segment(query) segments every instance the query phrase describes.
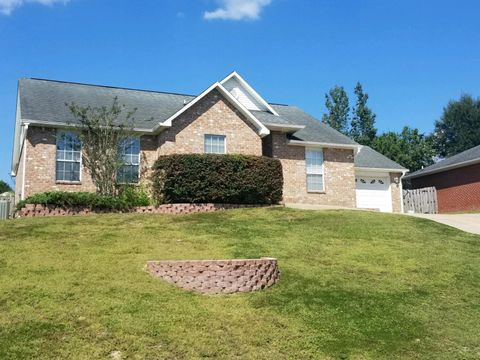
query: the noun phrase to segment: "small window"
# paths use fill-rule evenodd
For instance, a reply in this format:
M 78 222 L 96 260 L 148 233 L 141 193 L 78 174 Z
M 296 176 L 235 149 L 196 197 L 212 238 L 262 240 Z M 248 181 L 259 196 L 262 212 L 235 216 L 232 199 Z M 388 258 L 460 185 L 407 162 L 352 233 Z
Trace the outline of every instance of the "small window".
M 76 182 L 80 181 L 81 157 L 81 145 L 78 134 L 70 132 L 57 132 L 56 149 L 56 180 L 61 181 Z
M 119 155 L 121 160 L 123 164 L 120 168 L 117 173 L 117 183 L 137 183 L 139 180 L 140 154 L 140 142 L 139 138 L 132 138 L 132 137 L 123 140 L 119 145 Z
M 319 192 L 324 191 L 324 184 L 323 177 L 324 173 L 323 168 L 323 151 L 320 149 L 306 149 L 305 158 L 306 162 L 306 166 L 307 192 Z
M 205 153 L 216 154 L 226 154 L 225 137 L 224 135 L 210 135 L 206 134 L 204 138 L 204 151 Z

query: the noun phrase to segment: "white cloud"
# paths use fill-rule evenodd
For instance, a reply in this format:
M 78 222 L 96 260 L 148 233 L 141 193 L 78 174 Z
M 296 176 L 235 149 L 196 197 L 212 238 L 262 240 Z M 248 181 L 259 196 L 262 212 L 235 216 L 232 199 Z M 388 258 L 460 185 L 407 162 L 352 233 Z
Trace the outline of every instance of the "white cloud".
M 50 6 L 56 3 L 66 3 L 71 0 L 0 0 L 0 14 L 9 15 L 13 12 L 13 10 L 25 4 L 30 3 L 37 3 L 43 5 Z
M 204 12 L 204 19 L 211 20 L 211 19 L 234 20 L 242 20 L 247 19 L 254 20 L 258 19 L 262 8 L 270 4 L 272 0 L 218 0 L 220 5 L 218 8 L 213 11 L 208 11 Z

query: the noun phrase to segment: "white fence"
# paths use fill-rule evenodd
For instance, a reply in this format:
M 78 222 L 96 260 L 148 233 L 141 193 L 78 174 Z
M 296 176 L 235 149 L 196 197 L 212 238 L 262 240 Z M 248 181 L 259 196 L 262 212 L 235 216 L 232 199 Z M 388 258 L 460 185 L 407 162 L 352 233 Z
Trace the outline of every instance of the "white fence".
M 438 206 L 436 188 L 434 187 L 426 187 L 426 188 L 407 190 L 403 191 L 404 212 L 425 213 L 438 213 Z
M 3 220 L 13 218 L 14 213 L 15 209 L 15 200 L 14 195 L 0 195 L 0 220 Z

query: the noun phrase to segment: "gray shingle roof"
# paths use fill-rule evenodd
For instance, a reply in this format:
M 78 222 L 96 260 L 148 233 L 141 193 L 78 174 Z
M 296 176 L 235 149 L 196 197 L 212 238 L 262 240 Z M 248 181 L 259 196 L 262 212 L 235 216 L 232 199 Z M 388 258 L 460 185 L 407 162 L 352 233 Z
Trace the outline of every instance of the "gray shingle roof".
M 63 123 L 73 123 L 74 119 L 66 104 L 73 102 L 79 105 L 96 107 L 110 105 L 114 97 L 118 97 L 119 104 L 124 105 L 130 111 L 137 108 L 134 115 L 135 121 L 135 127 L 150 129 L 170 116 L 183 107 L 185 101 L 190 101 L 196 96 L 128 89 L 46 80 L 34 79 L 20 79 L 19 83 L 21 114 L 23 119 L 27 119 Z
M 452 168 L 461 167 L 466 162 L 465 166 L 469 164 L 474 163 L 477 161 L 480 162 L 480 145 L 440 161 L 432 165 L 407 175 L 404 179 L 414 178 L 434 173 L 445 171 Z
M 355 157 L 355 167 L 360 168 L 388 169 L 393 169 L 403 171 L 407 170 L 407 169 L 373 149 L 367 146 L 361 146 L 359 151 Z
M 19 80 L 20 106 L 22 119 L 48 122 L 62 124 L 73 123 L 74 119 L 65 104 L 73 102 L 79 105 L 97 107 L 110 105 L 114 97 L 118 98 L 119 104 L 125 105 L 128 110 L 137 109 L 134 115 L 136 128 L 143 129 L 152 129 L 178 111 L 187 103 L 194 99 L 193 95 L 180 94 L 112 87 L 39 79 L 24 78 Z M 252 111 L 253 115 L 264 124 L 298 125 L 306 127 L 290 135 L 291 140 L 347 145 L 358 145 L 355 141 L 324 124 L 299 108 L 295 106 L 274 104 L 270 104 L 279 116 L 263 111 Z M 364 146 L 355 158 L 355 166 L 359 167 L 396 169 L 403 170 L 404 168 L 370 148 Z

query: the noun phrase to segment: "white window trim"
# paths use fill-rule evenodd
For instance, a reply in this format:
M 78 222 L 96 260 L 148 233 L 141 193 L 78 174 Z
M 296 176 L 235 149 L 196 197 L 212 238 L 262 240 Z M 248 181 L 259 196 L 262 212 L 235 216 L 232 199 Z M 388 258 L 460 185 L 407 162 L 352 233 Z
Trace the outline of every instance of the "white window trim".
M 139 153 L 138 164 L 129 164 L 123 163 L 122 166 L 137 165 L 138 167 L 138 178 L 137 182 L 121 182 L 116 180 L 116 184 L 121 185 L 139 185 L 141 180 L 141 172 L 140 174 L 141 166 L 141 140 L 139 136 L 131 136 L 128 138 L 132 139 L 133 138 L 138 140 L 139 144 Z M 120 170 L 120 167 L 117 171 L 117 175 L 116 175 L 118 178 L 118 170 Z
M 79 171 L 79 180 L 57 180 L 57 172 L 56 168 L 58 160 L 57 157 L 57 145 L 58 139 L 60 134 L 69 133 L 74 133 L 75 135 L 75 131 L 67 130 L 57 130 L 56 132 L 55 153 L 55 183 L 62 184 L 80 184 L 82 183 L 82 179 L 83 157 L 82 155 L 83 151 L 83 147 L 80 141 L 80 150 Z M 60 161 L 68 162 L 69 161 L 61 160 Z
M 204 134 L 204 143 L 203 141 L 204 153 L 207 154 L 219 154 L 219 155 L 223 154 L 227 154 L 227 136 L 224 134 L 216 134 L 206 133 L 208 134 Z M 218 136 L 223 137 L 224 141 L 224 152 L 222 153 L 209 153 L 205 151 L 206 139 L 207 136 Z
M 306 168 L 305 177 L 305 181 L 307 193 L 325 193 L 325 179 L 324 158 L 324 153 L 323 148 L 314 147 L 316 148 L 309 147 L 305 147 L 305 170 Z M 309 171 L 307 163 L 307 154 L 309 151 L 313 151 L 318 152 L 321 154 L 322 162 L 321 170 L 313 171 Z M 309 190 L 308 187 L 308 175 L 322 175 L 322 189 L 320 190 Z

